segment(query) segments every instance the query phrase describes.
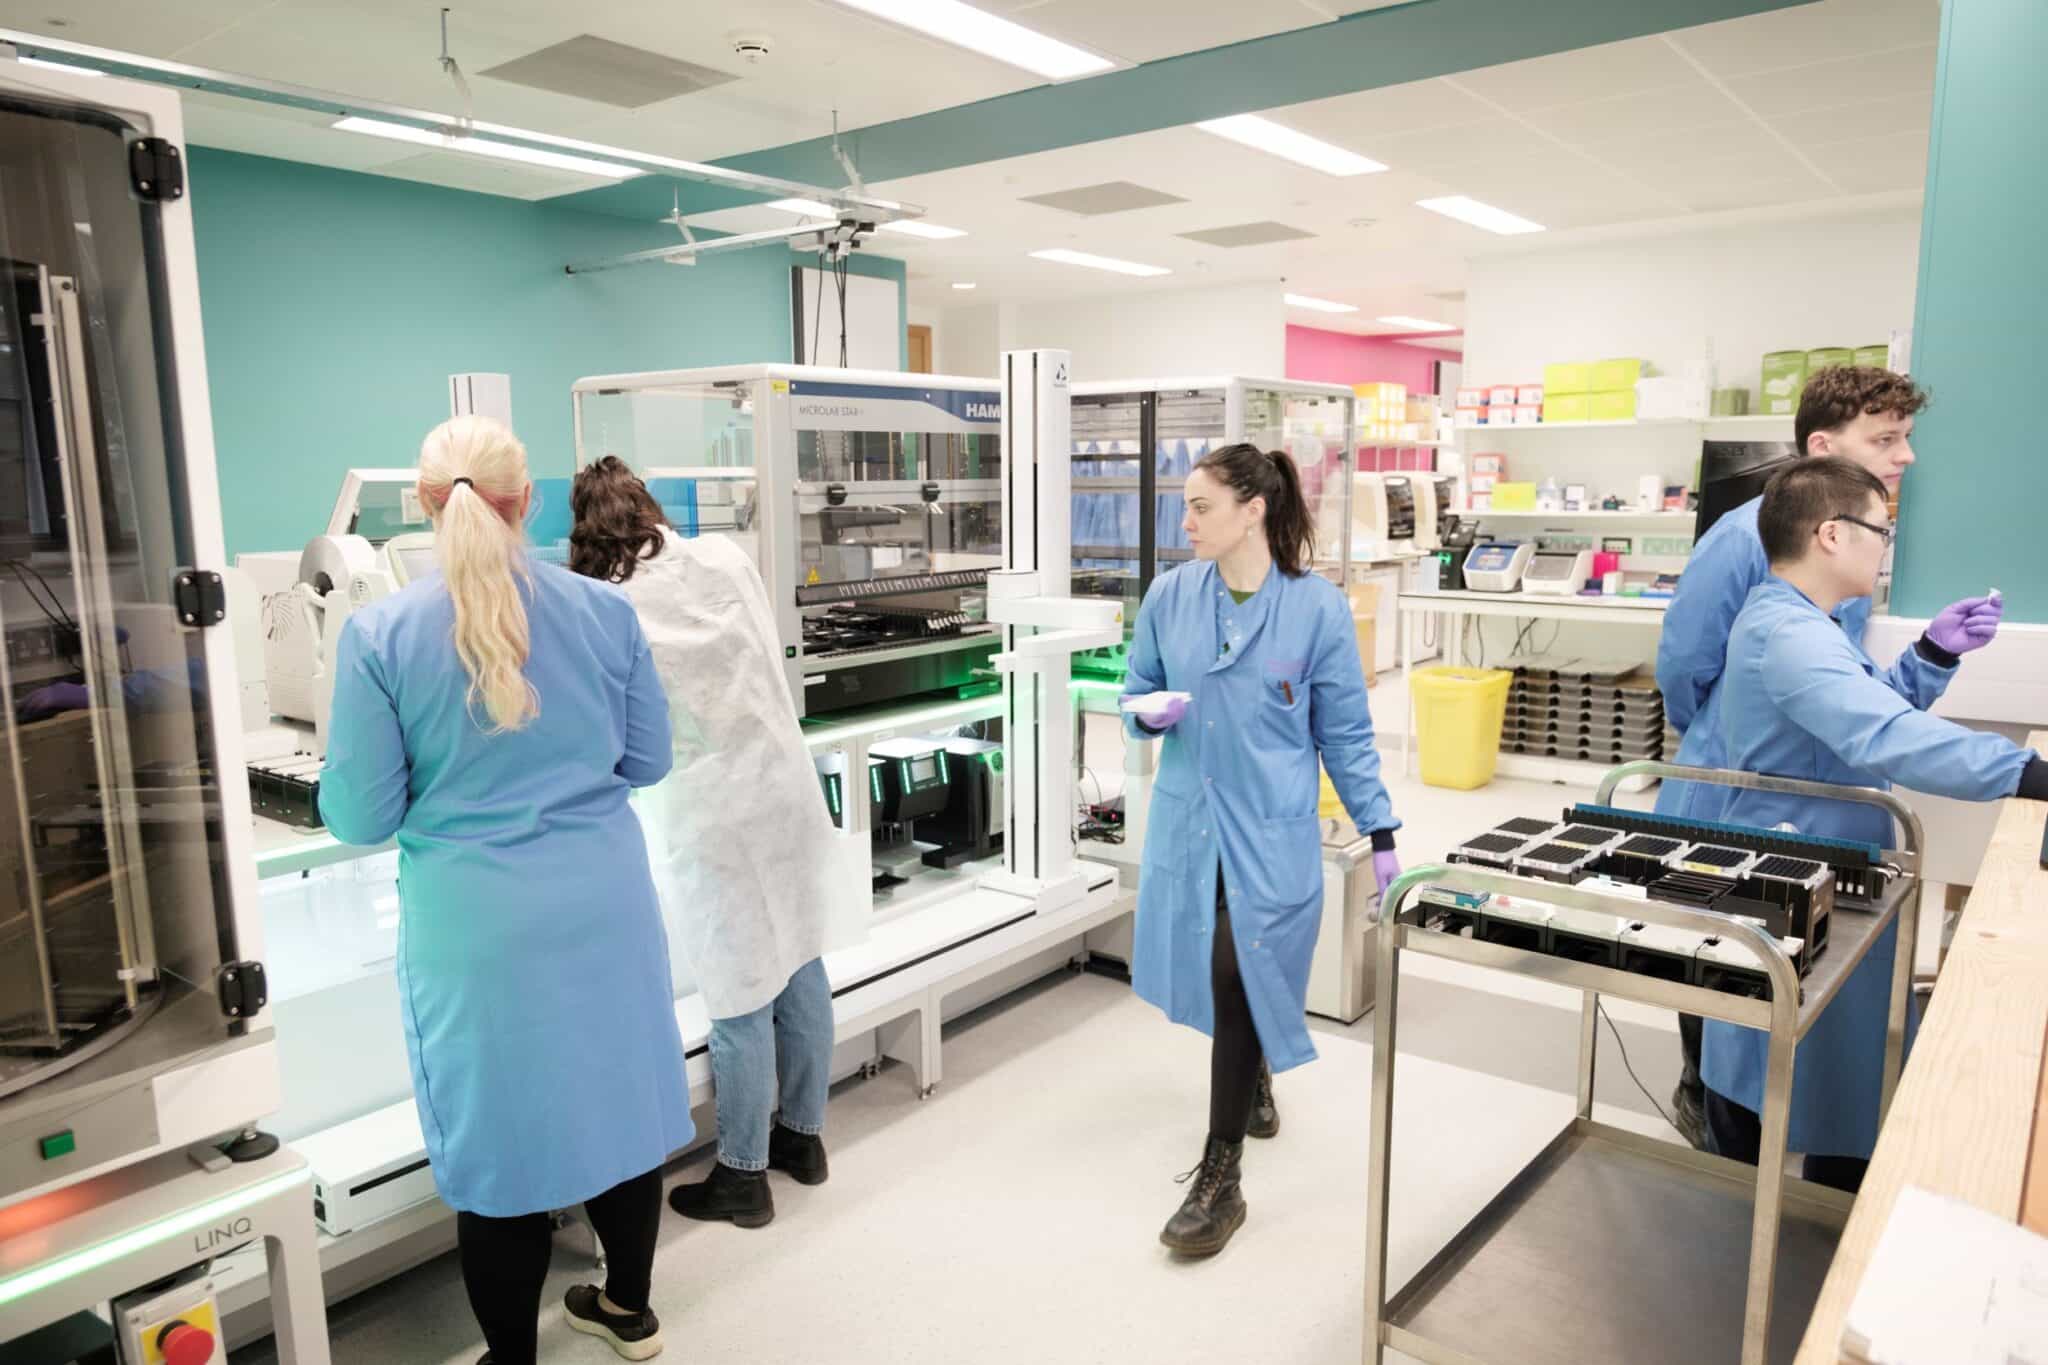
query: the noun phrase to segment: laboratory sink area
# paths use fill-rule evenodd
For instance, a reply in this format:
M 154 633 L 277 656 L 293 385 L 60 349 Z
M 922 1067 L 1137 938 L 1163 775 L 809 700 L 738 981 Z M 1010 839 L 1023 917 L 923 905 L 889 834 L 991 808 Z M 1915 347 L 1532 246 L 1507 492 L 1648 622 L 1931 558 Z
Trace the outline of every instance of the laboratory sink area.
M 2025 435 L 2048 303 L 2029 165 L 2048 164 L 2048 9 L 2033 0 L 1382 0 L 1354 5 L 955 0 L 419 5 L 317 0 L 0 1 L 0 1365 L 955 1365 L 2048 1365 L 2048 563 L 2037 552 L 2048 471 Z

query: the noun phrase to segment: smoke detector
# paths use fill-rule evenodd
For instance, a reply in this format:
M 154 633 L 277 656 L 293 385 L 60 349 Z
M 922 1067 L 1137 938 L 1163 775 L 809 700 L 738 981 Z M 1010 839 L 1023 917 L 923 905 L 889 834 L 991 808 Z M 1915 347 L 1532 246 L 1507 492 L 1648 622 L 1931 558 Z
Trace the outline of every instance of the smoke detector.
M 736 33 L 729 36 L 735 54 L 750 64 L 757 64 L 771 54 L 771 40 L 766 34 Z

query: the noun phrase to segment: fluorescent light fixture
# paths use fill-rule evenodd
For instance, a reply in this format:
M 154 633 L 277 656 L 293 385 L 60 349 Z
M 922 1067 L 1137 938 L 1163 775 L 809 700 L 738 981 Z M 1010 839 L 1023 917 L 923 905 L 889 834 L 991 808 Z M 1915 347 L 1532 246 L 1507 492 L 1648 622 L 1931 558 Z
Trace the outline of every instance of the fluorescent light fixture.
M 1341 314 L 1359 312 L 1358 306 L 1320 299 L 1308 296 L 1289 293 L 1284 295 L 1284 301 L 1288 306 L 1322 312 Z
M 842 5 L 923 33 L 1056 82 L 1112 70 L 1116 63 L 956 0 L 837 0 Z
M 951 288 L 955 290 L 964 291 L 968 291 L 977 288 L 977 282 L 967 281 L 965 282 L 956 282 L 952 283 Z
M 1448 196 L 1417 201 L 1417 206 L 1491 232 L 1503 235 L 1515 235 L 1545 231 L 1544 226 L 1498 208 L 1464 196 Z
M 1032 258 L 1058 263 L 1141 277 L 1163 276 L 1172 273 L 1169 269 L 1064 249 L 1046 249 L 1028 253 Z
M 472 135 L 456 136 L 408 125 L 349 115 L 331 125 L 334 129 L 365 134 L 442 150 L 472 154 L 616 180 L 643 174 L 639 168 L 595 159 L 481 139 Z
M 1382 316 L 1376 319 L 1379 323 L 1400 327 L 1412 331 L 1454 331 L 1458 329 L 1455 325 L 1403 315 Z
M 1256 115 L 1240 115 L 1199 122 L 1195 126 L 1202 130 L 1334 176 L 1345 177 L 1387 171 L 1386 165 L 1320 140 Z
M 927 222 L 919 219 L 905 219 L 880 224 L 878 230 L 904 235 L 936 240 L 955 238 L 967 235 L 965 231 Z M 791 198 L 769 202 L 765 207 L 811 217 L 837 221 L 842 215 L 841 210 L 817 201 Z
M 23 56 L 15 58 L 22 65 L 57 71 L 76 76 L 93 77 L 103 77 L 105 73 L 95 69 L 81 67 L 37 57 Z

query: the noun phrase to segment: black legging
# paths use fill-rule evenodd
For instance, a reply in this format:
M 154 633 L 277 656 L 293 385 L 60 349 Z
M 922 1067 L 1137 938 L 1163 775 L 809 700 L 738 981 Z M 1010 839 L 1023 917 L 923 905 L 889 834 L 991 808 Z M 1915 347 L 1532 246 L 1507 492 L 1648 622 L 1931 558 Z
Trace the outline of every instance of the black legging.
M 1705 1090 L 1704 1108 L 1706 1122 L 1716 1154 L 1754 1166 L 1759 1162 L 1761 1142 L 1761 1120 L 1757 1113 L 1709 1088 Z M 1806 1181 L 1855 1194 L 1859 1192 L 1869 1164 L 1867 1159 L 1848 1156 L 1805 1154 L 1801 1172 Z
M 1211 969 L 1214 1021 L 1211 1070 L 1210 1136 L 1236 1144 L 1245 1141 L 1255 1094 L 1262 1051 L 1240 970 L 1219 866 Z
M 493 1365 L 536 1365 L 537 1319 L 551 1253 L 552 1235 L 550 1215 L 542 1213 L 500 1218 L 459 1211 L 457 1222 L 461 1265 L 471 1308 L 481 1326 Z M 585 1202 L 587 1216 L 600 1241 L 610 1269 L 603 1293 L 622 1310 L 639 1311 L 648 1307 L 653 1256 L 659 1227 L 662 1196 L 661 1172 L 658 1168 L 622 1183 Z

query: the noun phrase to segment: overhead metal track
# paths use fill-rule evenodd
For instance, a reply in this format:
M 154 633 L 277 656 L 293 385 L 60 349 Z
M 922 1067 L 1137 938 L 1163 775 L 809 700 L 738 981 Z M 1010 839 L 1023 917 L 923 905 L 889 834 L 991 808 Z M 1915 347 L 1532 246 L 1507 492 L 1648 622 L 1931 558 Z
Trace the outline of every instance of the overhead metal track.
M 571 263 L 564 268 L 568 274 L 586 274 L 654 262 L 687 263 L 700 255 L 784 241 L 799 249 L 814 245 L 826 249 L 837 243 L 850 250 L 872 228 L 873 224 L 846 219 L 836 224 L 805 223 L 790 227 L 690 241 L 609 258 Z M 815 243 L 805 243 L 803 238 L 815 238 Z
M 425 130 L 448 140 L 448 149 L 460 152 L 465 139 L 548 152 L 567 152 L 599 158 L 638 170 L 775 198 L 799 198 L 831 205 L 844 216 L 875 223 L 923 217 L 923 208 L 853 190 L 828 188 L 647 153 L 368 100 L 342 93 L 193 66 L 1 28 L 0 43 L 11 44 L 17 55 L 176 88 L 189 89 L 341 117 L 369 118 Z M 773 234 L 750 234 L 703 243 L 699 251 L 772 238 Z M 786 235 L 818 231 L 815 223 Z M 667 251 L 645 254 L 647 260 L 677 253 Z

